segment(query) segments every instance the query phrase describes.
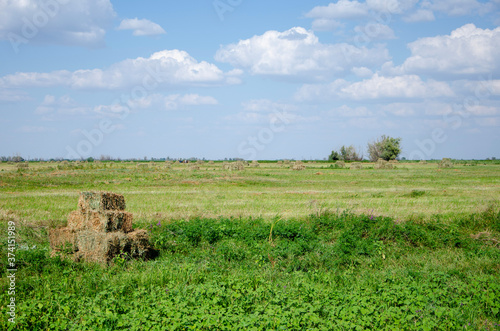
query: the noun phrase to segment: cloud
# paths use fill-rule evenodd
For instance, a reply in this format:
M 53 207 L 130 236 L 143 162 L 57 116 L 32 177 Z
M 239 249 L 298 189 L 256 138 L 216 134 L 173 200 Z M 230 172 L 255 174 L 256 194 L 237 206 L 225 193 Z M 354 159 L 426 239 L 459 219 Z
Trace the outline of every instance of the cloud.
M 414 22 L 423 22 L 434 21 L 435 19 L 433 12 L 430 10 L 420 9 L 404 17 L 403 18 L 404 21 L 413 23 Z
M 60 115 L 63 114 L 70 115 L 81 114 L 85 114 L 89 112 L 90 108 L 83 106 L 77 104 L 77 102 L 67 95 L 62 96 L 58 98 L 52 95 L 46 95 L 44 99 L 40 105 L 35 109 L 35 114 L 39 115 L 43 115 L 43 119 L 48 120 L 52 120 L 56 118 L 56 114 Z
M 184 51 L 176 50 L 164 50 L 153 54 L 148 58 L 129 59 L 116 63 L 106 69 L 77 70 L 72 72 L 65 70 L 55 71 L 48 73 L 27 72 L 4 76 L 0 78 L 0 88 L 16 87 L 20 88 L 35 87 L 49 87 L 62 86 L 77 89 L 99 89 L 118 90 L 131 89 L 131 93 L 142 93 L 159 88 L 177 88 L 181 86 L 209 86 L 239 83 L 240 71 L 233 71 L 225 73 L 215 65 L 204 61 L 199 62 Z
M 136 109 L 147 109 L 170 110 L 175 110 L 192 106 L 211 105 L 217 105 L 218 101 L 214 98 L 210 96 L 203 96 L 196 94 L 187 94 L 183 95 L 177 94 L 167 95 L 157 94 L 153 94 L 146 97 L 131 101 L 130 104 L 131 108 Z
M 30 99 L 25 91 L 16 90 L 4 89 L 0 89 L 0 102 L 16 102 L 28 100 Z
M 492 73 L 496 74 L 500 73 L 500 46 L 500 27 L 493 30 L 477 28 L 474 24 L 467 24 L 453 31 L 450 35 L 422 38 L 408 45 L 411 52 L 411 56 L 405 60 L 401 67 L 396 69 L 406 73 L 413 73 L 433 75 L 475 75 Z
M 341 19 L 352 19 L 363 18 L 369 15 L 369 9 L 366 3 L 361 3 L 357 1 L 340 0 L 336 3 L 331 3 L 326 6 L 316 6 L 304 16 L 309 18 L 322 19 L 332 19 L 336 20 Z
M 248 69 L 253 75 L 268 75 L 278 77 L 291 77 L 297 79 L 313 81 L 329 78 L 333 75 L 347 72 L 353 67 L 379 65 L 389 58 L 388 51 L 382 46 L 377 46 L 371 49 L 363 47 L 359 48 L 348 44 L 324 44 L 320 43 L 314 33 L 301 27 L 295 27 L 284 32 L 268 31 L 261 35 L 222 47 L 218 50 L 215 57 L 217 61 L 226 62 L 238 68 Z
M 434 11 L 439 11 L 451 16 L 459 16 L 479 14 L 484 14 L 490 11 L 492 5 L 488 3 L 482 3 L 475 0 L 434 0 L 424 4 L 425 6 Z
M 352 107 L 345 105 L 342 106 L 334 109 L 333 109 L 327 112 L 329 116 L 344 117 L 368 117 L 373 116 L 373 113 L 367 108 L 363 106 L 357 107 Z
M 356 26 L 354 29 L 355 32 L 364 36 L 370 39 L 370 41 L 390 39 L 394 39 L 396 38 L 393 30 L 389 26 L 378 23 L 372 22 L 362 26 Z
M 255 100 L 246 101 L 242 103 L 243 109 L 247 111 L 254 112 L 263 112 L 284 111 L 293 111 L 297 109 L 297 107 L 291 104 L 275 102 L 267 99 L 253 99 Z
M 365 100 L 369 100 L 391 98 L 425 98 L 450 97 L 455 95 L 447 83 L 430 80 L 424 82 L 419 76 L 413 75 L 407 75 L 392 77 L 379 76 L 379 74 L 375 74 L 370 78 L 362 81 L 351 83 L 340 79 L 328 84 L 303 85 L 296 93 L 295 98 L 300 101 L 320 101 L 338 99 Z
M 159 25 L 153 22 L 146 19 L 139 19 L 136 18 L 132 19 L 126 19 L 122 20 L 117 30 L 133 30 L 133 36 L 148 36 L 164 34 L 166 33 L 164 29 Z
M 350 20 L 371 19 L 371 21 L 379 23 L 385 20 L 390 19 L 391 15 L 404 13 L 414 7 L 418 0 L 369 0 L 363 2 L 344 0 L 340 0 L 334 3 L 331 3 L 326 6 L 316 6 L 304 16 L 314 19 L 312 25 L 313 30 L 332 30 L 341 25 L 340 20 Z
M 104 37 L 107 29 L 116 15 L 110 0 L 86 0 L 72 1 L 62 0 L 46 1 L 25 0 L 21 1 L 0 1 L 0 39 L 9 40 L 17 47 L 32 40 L 41 43 L 51 44 L 74 45 L 89 47 L 99 47 L 104 45 Z

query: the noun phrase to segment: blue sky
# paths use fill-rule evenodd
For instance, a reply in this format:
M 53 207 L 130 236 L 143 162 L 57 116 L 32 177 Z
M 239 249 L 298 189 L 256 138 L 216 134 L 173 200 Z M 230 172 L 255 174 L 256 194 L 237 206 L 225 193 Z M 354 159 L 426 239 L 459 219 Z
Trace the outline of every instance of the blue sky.
M 283 1 L 214 0 L 180 1 L 39 0 L 8 1 L 0 1 L 0 155 L 10 156 L 18 154 L 26 158 L 84 158 L 105 155 L 124 158 L 171 157 L 270 159 L 322 159 L 343 145 L 353 145 L 367 157 L 366 145 L 384 134 L 402 138 L 403 156 L 413 159 L 436 159 L 444 157 L 475 159 L 500 156 L 500 1 L 455 0 Z

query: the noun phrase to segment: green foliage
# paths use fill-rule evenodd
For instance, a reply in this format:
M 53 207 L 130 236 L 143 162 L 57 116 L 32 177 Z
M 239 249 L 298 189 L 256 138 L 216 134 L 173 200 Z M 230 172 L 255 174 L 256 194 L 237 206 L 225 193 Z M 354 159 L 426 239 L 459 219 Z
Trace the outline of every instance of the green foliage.
M 376 162 L 379 158 L 387 161 L 396 159 L 400 155 L 401 151 L 400 142 L 401 144 L 401 138 L 394 138 L 384 135 L 382 135 L 378 140 L 372 143 L 368 143 L 368 150 L 369 156 L 371 161 Z
M 469 236 L 470 231 L 483 231 L 498 223 L 499 210 L 494 207 L 484 212 L 462 219 L 459 225 L 438 220 L 397 222 L 388 217 L 325 212 L 300 220 L 277 218 L 272 222 L 256 219 L 231 218 L 180 220 L 153 224 L 149 227 L 152 239 L 162 251 L 160 257 L 154 261 L 128 261 L 126 256 L 117 257 L 113 267 L 76 263 L 51 257 L 43 250 L 19 251 L 16 305 L 18 314 L 14 328 L 4 318 L 0 323 L 2 329 L 32 330 L 47 329 L 111 330 L 260 329 L 427 329 L 494 328 L 500 321 L 500 279 L 497 268 L 500 252 L 494 245 L 488 245 Z M 8 299 L 5 291 L 0 294 L 2 300 Z
M 342 146 L 340 150 L 341 160 L 346 161 L 361 161 L 364 157 L 360 156 L 356 149 L 353 145 L 351 145 L 347 147 L 346 146 Z
M 336 151 L 333 150 L 329 156 L 328 160 L 331 161 L 336 161 L 341 159 L 341 155 Z

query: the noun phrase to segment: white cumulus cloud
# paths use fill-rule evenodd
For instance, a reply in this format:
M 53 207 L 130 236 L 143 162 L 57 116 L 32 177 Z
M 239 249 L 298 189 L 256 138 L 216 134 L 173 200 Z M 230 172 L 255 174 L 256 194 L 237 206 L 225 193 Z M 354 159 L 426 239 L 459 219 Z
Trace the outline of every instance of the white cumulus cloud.
M 404 17 L 403 18 L 404 21 L 414 23 L 412 22 L 417 22 L 434 21 L 435 19 L 434 13 L 430 10 L 420 9 Z
M 301 87 L 297 92 L 295 96 L 298 101 L 314 101 L 338 99 L 365 100 L 392 98 L 425 98 L 450 97 L 454 95 L 452 90 L 447 83 L 432 80 L 424 81 L 418 76 L 414 75 L 407 75 L 391 77 L 380 76 L 379 74 L 374 74 L 371 78 L 352 83 L 340 79 L 328 84 L 307 84 Z
M 229 63 L 235 67 L 247 69 L 253 74 L 262 75 L 294 77 L 310 81 L 321 80 L 336 74 L 347 72 L 353 67 L 370 66 L 379 65 L 389 58 L 388 51 L 382 45 L 369 49 L 365 47 L 357 47 L 347 44 L 321 44 L 313 32 L 300 27 L 295 27 L 284 32 L 268 31 L 263 34 L 222 47 L 216 53 L 216 60 Z
M 473 75 L 493 73 L 500 73 L 500 36 L 500 27 L 493 30 L 477 28 L 474 24 L 467 24 L 453 31 L 448 35 L 423 38 L 409 44 L 408 46 L 411 52 L 411 56 L 404 62 L 400 69 L 404 72 L 408 73 L 437 74 L 468 75 Z
M 199 62 L 184 51 L 176 50 L 164 50 L 153 54 L 148 58 L 141 57 L 134 59 L 129 59 L 116 63 L 106 69 L 91 69 L 71 71 L 63 70 L 46 73 L 29 72 L 12 74 L 0 78 L 0 87 L 8 88 L 45 87 L 63 86 L 75 89 L 103 89 L 118 90 L 131 89 L 131 93 L 135 92 L 142 93 L 159 88 L 165 88 L 183 86 L 209 86 L 239 83 L 240 71 L 232 71 L 225 73 L 215 65 L 204 61 Z
M 141 19 L 136 18 L 132 19 L 126 19 L 122 20 L 117 30 L 133 30 L 133 36 L 148 36 L 164 34 L 166 33 L 164 29 L 158 24 L 153 22 L 146 19 Z
M 85 46 L 86 47 L 97 47 L 103 45 L 106 30 L 111 24 L 116 15 L 110 0 L 89 0 L 69 1 L 65 0 L 43 1 L 30 0 L 16 1 L 0 1 L 0 39 L 11 41 L 13 47 L 19 47 L 32 41 L 42 43 Z

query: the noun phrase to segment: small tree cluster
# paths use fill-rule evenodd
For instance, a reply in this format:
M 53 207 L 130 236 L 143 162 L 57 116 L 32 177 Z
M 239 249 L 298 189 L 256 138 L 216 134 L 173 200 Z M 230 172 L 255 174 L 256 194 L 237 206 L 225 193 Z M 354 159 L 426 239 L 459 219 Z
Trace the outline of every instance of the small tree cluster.
M 368 153 L 371 161 L 375 162 L 381 159 L 387 161 L 394 160 L 398 157 L 401 152 L 400 141 L 401 143 L 401 138 L 394 138 L 384 135 L 382 135 L 379 139 L 372 143 L 368 143 Z
M 350 146 L 342 146 L 340 150 L 340 152 L 334 151 L 330 154 L 329 159 L 331 161 L 335 161 L 339 160 L 346 161 L 361 161 L 363 158 L 362 154 L 361 157 L 355 147 L 352 145 Z
M 378 161 L 380 159 L 387 161 L 394 160 L 401 154 L 401 146 L 400 148 L 401 138 L 394 138 L 384 135 L 382 135 L 379 139 L 372 143 L 368 143 L 368 152 L 370 160 L 374 162 Z M 363 159 L 363 155 L 359 153 L 353 145 L 348 146 L 342 146 L 340 151 L 332 151 L 328 159 L 333 162 L 338 160 L 347 161 L 360 161 Z

